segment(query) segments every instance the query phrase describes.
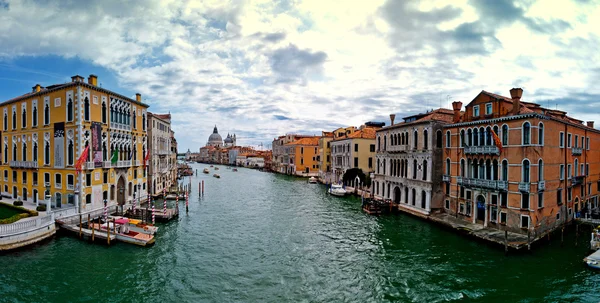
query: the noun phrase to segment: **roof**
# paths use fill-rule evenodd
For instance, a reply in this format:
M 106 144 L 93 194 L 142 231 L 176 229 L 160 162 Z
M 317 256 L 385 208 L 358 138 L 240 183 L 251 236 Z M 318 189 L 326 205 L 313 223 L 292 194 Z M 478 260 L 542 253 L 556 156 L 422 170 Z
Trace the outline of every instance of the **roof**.
M 317 146 L 319 141 L 320 137 L 304 137 L 284 145 L 311 145 Z
M 0 103 L 0 105 L 5 105 L 23 100 L 31 97 L 40 96 L 56 91 L 63 89 L 80 85 L 86 88 L 95 90 L 111 95 L 115 96 L 121 99 L 127 100 L 134 103 L 149 107 L 149 105 L 138 101 L 117 93 L 101 87 L 92 85 L 85 82 L 81 81 L 79 82 L 69 82 L 62 84 L 58 84 L 50 85 L 46 87 L 41 87 L 41 90 L 38 92 L 30 92 L 14 98 L 8 100 Z
M 350 139 L 356 139 L 360 138 L 367 139 L 375 139 L 376 137 L 376 128 L 366 127 L 362 129 L 354 132 L 346 136 L 338 138 L 337 140 Z
M 402 118 L 406 121 L 411 118 L 416 118 L 416 120 L 408 122 L 403 122 L 397 123 L 393 125 L 387 126 L 377 130 L 378 131 L 383 131 L 407 126 L 417 124 L 435 121 L 445 123 L 452 123 L 454 114 L 453 110 L 443 108 L 440 108 L 424 113 L 410 116 Z

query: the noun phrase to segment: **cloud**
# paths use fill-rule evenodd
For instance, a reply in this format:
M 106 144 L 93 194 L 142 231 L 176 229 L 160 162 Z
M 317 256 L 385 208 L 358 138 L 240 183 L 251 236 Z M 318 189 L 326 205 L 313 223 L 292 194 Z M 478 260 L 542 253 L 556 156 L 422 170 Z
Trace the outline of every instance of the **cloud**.
M 108 88 L 117 91 L 140 92 L 154 112 L 171 112 L 178 142 L 182 150 L 195 150 L 204 145 L 215 123 L 223 133 L 236 133 L 240 144 L 265 144 L 279 134 L 304 132 L 315 134 L 341 126 L 358 125 L 370 120 L 387 122 L 390 112 L 402 116 L 425 111 L 456 100 L 467 102 L 483 89 L 506 95 L 512 86 L 525 87 L 524 100 L 555 103 L 574 116 L 589 117 L 600 90 L 597 86 L 600 34 L 599 8 L 590 1 L 569 2 L 557 7 L 552 0 L 496 1 L 385 0 L 357 1 L 343 5 L 315 0 L 273 2 L 260 0 L 244 1 L 211 0 L 186 2 L 149 0 L 134 4 L 117 0 L 95 1 L 0 1 L 0 60 L 45 56 L 76 57 L 114 73 L 118 86 Z M 4 62 L 0 69 L 8 72 L 1 78 L 10 78 L 10 71 L 26 72 L 43 78 L 39 82 L 61 82 L 52 71 L 32 71 Z M 26 92 L 35 83 L 23 86 Z

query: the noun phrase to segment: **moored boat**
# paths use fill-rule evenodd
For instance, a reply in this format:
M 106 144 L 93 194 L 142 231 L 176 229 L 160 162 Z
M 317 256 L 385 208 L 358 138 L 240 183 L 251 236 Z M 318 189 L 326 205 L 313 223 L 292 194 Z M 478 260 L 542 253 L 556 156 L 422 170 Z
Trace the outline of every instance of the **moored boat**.
M 218 178 L 220 178 L 220 175 L 218 174 L 214 174 L 213 177 Z
M 114 219 L 115 220 L 124 220 L 122 221 L 127 220 L 130 230 L 137 232 L 153 235 L 157 233 L 158 229 L 158 227 L 154 226 L 153 225 L 144 223 L 140 220 L 136 219 L 132 219 L 125 217 L 113 216 L 109 216 L 110 220 Z
M 342 185 L 336 184 L 331 184 L 330 189 L 329 187 L 328 193 L 337 196 L 345 196 L 346 194 L 346 190 L 344 189 Z
M 317 183 L 317 178 L 313 177 L 311 177 L 308 179 L 308 183 Z
M 115 232 L 116 239 L 120 241 L 141 246 L 146 246 L 154 244 L 155 240 L 154 236 L 149 234 L 134 231 L 130 229 L 127 219 L 119 219 L 112 222 L 102 224 L 94 223 L 91 224 L 94 229 L 107 230 L 105 229 L 110 228 L 110 230 Z
M 218 170 L 219 170 L 219 167 L 216 167 L 213 169 Z

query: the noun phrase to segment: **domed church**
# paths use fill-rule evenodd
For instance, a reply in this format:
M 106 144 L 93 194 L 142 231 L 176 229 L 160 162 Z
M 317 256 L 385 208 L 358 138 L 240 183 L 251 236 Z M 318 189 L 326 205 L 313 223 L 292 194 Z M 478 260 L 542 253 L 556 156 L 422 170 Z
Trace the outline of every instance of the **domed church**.
M 231 136 L 233 135 L 228 134 L 224 142 L 223 141 L 221 136 L 218 132 L 216 125 L 214 126 L 213 132 L 209 137 L 208 141 L 206 145 L 206 146 L 221 147 L 231 147 L 236 145 L 236 135 Z

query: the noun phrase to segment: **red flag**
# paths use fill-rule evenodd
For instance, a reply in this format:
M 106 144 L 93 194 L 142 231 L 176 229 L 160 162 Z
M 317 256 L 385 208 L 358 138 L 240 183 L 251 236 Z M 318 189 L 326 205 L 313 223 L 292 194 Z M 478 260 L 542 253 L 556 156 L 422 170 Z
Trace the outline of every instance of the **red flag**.
M 144 159 L 144 169 L 146 169 L 147 162 L 150 158 L 150 150 L 148 150 L 146 155 Z
M 493 129 L 491 132 L 495 143 L 499 150 L 499 153 L 501 153 L 503 147 L 500 139 Z
M 77 173 L 81 172 L 83 164 L 88 158 L 89 150 L 89 146 L 87 146 L 84 150 L 80 156 L 77 160 L 75 165 L 76 173 Z

